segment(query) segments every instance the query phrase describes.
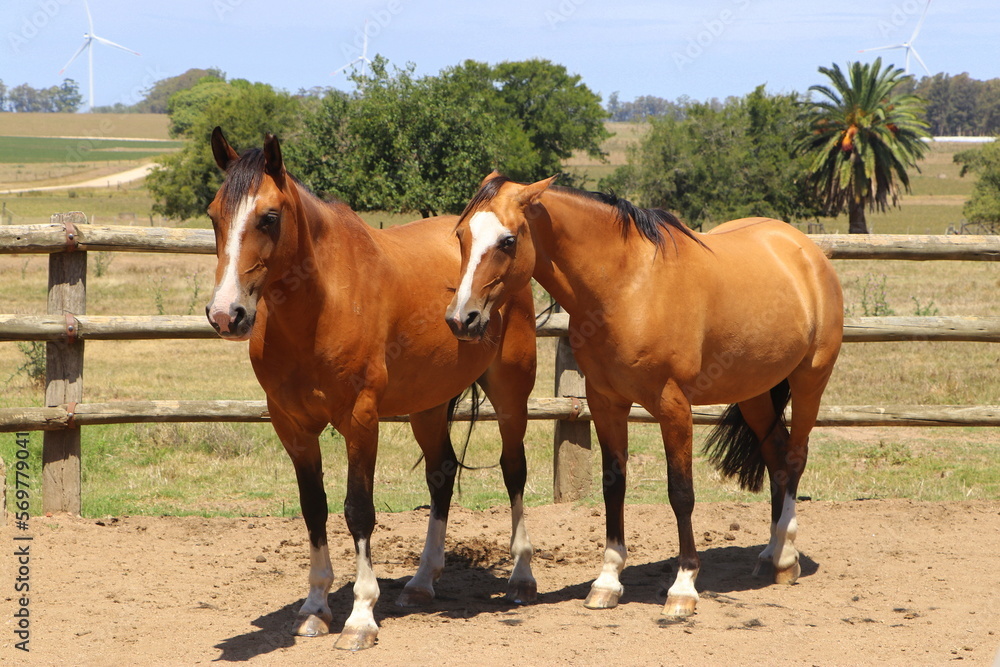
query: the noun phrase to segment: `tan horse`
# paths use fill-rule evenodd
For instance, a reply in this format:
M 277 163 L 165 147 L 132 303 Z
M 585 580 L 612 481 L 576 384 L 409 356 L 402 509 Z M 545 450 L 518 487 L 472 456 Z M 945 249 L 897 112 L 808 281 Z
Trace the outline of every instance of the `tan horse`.
M 294 633 L 309 636 L 328 633 L 333 616 L 327 600 L 333 577 L 327 542 L 327 506 L 318 436 L 331 423 L 346 439 L 348 474 L 345 514 L 358 556 L 353 609 L 335 645 L 353 651 L 374 645 L 379 630 L 372 612 L 380 590 L 371 563 L 370 542 L 375 522 L 373 486 L 380 416 L 407 414 L 426 461 L 426 477 L 432 500 L 427 538 L 418 570 L 397 601 L 406 607 L 429 602 L 444 564 L 444 538 L 454 479 L 459 465 L 449 437 L 449 401 L 477 381 L 504 419 L 499 424 L 503 445 L 500 460 L 512 507 L 511 553 L 514 563 L 506 594 L 513 601 L 531 601 L 536 591 L 530 565 L 532 550 L 523 522 L 522 497 L 526 474 L 523 440 L 526 427 L 526 402 L 535 378 L 534 303 L 528 286 L 510 292 L 479 343 L 457 342 L 439 315 L 451 297 L 461 258 L 453 234 L 457 217 L 433 218 L 383 231 L 370 229 L 345 203 L 322 203 L 285 171 L 278 140 L 268 134 L 263 147 L 236 154 L 217 127 L 211 138 L 214 157 L 227 176 L 209 209 L 216 235 L 218 261 L 214 295 L 206 310 L 209 321 L 224 339 L 249 341 L 251 364 L 266 394 L 272 425 L 295 466 L 302 510 L 312 544 L 309 592 L 299 612 Z
M 453 331 L 462 339 L 475 339 L 490 328 L 496 307 L 508 292 L 519 290 L 529 272 L 570 314 L 570 341 L 586 381 L 587 398 L 602 451 L 607 528 L 604 565 L 585 602 L 591 608 L 615 607 L 624 589 L 618 578 L 626 559 L 623 513 L 628 452 L 627 419 L 633 401 L 645 407 L 659 422 L 666 452 L 669 501 L 677 519 L 680 549 L 679 568 L 662 613 L 675 619 L 693 614 L 698 598 L 695 581 L 700 565 L 692 530 L 692 404 L 733 403 L 711 439 L 713 459 L 724 473 L 737 476 L 744 487 L 759 490 L 765 467 L 770 477 L 772 509 L 771 538 L 759 559 L 773 562 L 776 581 L 793 583 L 800 574 L 795 507 L 797 486 L 806 464 L 808 437 L 841 345 L 843 321 L 842 289 L 830 261 L 808 238 L 784 222 L 760 218 L 731 221 L 705 234 L 694 233 L 665 211 L 641 209 L 617 197 L 550 186 L 552 179 L 522 186 L 494 173 L 469 203 L 456 229 L 463 253 L 460 286 L 445 315 Z M 790 395 L 793 405 L 790 435 L 781 417 Z

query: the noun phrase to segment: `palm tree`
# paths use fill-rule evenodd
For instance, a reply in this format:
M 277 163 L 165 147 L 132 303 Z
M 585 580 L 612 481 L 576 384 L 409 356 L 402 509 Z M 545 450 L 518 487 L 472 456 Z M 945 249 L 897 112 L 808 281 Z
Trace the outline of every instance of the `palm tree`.
M 819 101 L 806 101 L 805 126 L 797 144 L 798 153 L 814 156 L 809 168 L 810 185 L 830 215 L 837 215 L 847 208 L 850 233 L 867 233 L 866 210 L 884 212 L 890 205 L 897 206 L 901 187 L 909 193 L 910 185 L 907 169 L 915 166 L 928 148 L 922 138 L 929 137 L 928 125 L 923 119 L 924 101 L 915 95 L 903 92 L 901 84 L 909 79 L 902 69 L 888 65 L 882 70 L 880 57 L 870 64 L 850 63 L 848 77 L 835 63 L 832 68 L 819 67 L 819 71 L 829 78 L 832 86 L 814 85 L 808 89 L 823 96 Z

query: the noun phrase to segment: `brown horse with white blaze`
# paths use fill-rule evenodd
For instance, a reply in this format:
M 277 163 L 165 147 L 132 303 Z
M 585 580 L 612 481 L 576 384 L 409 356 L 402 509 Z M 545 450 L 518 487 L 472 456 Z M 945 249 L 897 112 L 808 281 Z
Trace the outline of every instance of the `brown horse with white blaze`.
M 668 496 L 678 524 L 679 568 L 662 613 L 677 619 L 694 613 L 698 597 L 695 582 L 700 566 L 692 529 L 692 404 L 732 403 L 709 440 L 711 457 L 723 473 L 737 476 L 744 488 L 759 489 L 766 468 L 771 490 L 771 538 L 759 560 L 772 562 L 776 582 L 794 583 L 800 574 L 795 505 L 797 487 L 806 463 L 809 436 L 841 345 L 843 322 L 842 289 L 829 259 L 807 237 L 786 223 L 759 217 L 726 222 L 706 234 L 694 233 L 668 212 L 639 208 L 618 197 L 551 186 L 552 178 L 525 186 L 493 173 L 469 203 L 456 229 L 463 253 L 459 287 L 445 317 L 460 339 L 474 339 L 488 328 L 506 292 L 520 290 L 525 276 L 530 273 L 570 314 L 570 341 L 586 382 L 586 394 L 602 452 L 607 529 L 604 565 L 584 604 L 592 608 L 616 607 L 623 590 L 618 577 L 625 563 L 624 506 L 628 444 L 627 418 L 633 402 L 643 406 L 659 421 L 667 462 Z M 789 433 L 782 414 L 790 397 L 794 407 Z
M 252 367 L 266 394 L 271 422 L 295 467 L 303 516 L 310 536 L 309 592 L 299 612 L 294 633 L 309 636 L 328 633 L 333 616 L 327 600 L 333 580 L 326 533 L 327 515 L 319 436 L 329 423 L 344 436 L 348 465 L 345 517 L 356 548 L 357 568 L 353 607 L 335 646 L 355 650 L 373 646 L 379 630 L 372 612 L 379 592 L 371 561 L 370 542 L 375 522 L 373 489 L 380 416 L 407 415 L 425 460 L 431 507 L 427 538 L 417 573 L 406 585 L 397 602 L 405 607 L 429 603 L 444 565 L 445 528 L 458 462 L 449 437 L 449 402 L 476 381 L 503 417 L 498 424 L 503 443 L 500 461 L 512 508 L 511 554 L 514 562 L 506 596 L 514 602 L 529 602 L 537 592 L 530 566 L 532 550 L 523 521 L 522 495 L 526 477 L 524 449 L 527 398 L 533 386 L 535 363 L 534 308 L 529 286 L 507 293 L 479 343 L 457 341 L 440 317 L 451 296 L 461 257 L 453 236 L 456 216 L 433 218 L 382 231 L 370 228 L 345 203 L 320 201 L 285 171 L 278 140 L 267 134 L 263 149 L 251 149 L 238 156 L 217 127 L 211 136 L 214 158 L 227 177 L 209 208 L 216 236 L 218 261 L 214 294 L 206 310 L 211 325 L 227 340 L 248 340 Z

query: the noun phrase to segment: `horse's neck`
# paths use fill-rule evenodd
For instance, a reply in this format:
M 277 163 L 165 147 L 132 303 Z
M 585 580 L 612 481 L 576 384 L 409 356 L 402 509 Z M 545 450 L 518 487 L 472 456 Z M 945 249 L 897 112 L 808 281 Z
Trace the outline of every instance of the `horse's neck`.
M 295 256 L 275 277 L 274 287 L 285 296 L 273 305 L 280 306 L 286 305 L 297 310 L 307 305 L 309 311 L 316 312 L 321 301 L 327 309 L 335 306 L 337 294 L 350 294 L 350 285 L 366 274 L 366 267 L 359 264 L 371 260 L 374 246 L 371 229 L 347 206 L 339 203 L 327 204 L 308 194 L 296 193 L 295 211 L 297 232 L 297 246 Z
M 623 241 L 619 226 L 605 215 L 600 204 L 590 202 L 576 195 L 557 191 L 545 191 L 540 202 L 546 212 L 529 222 L 536 253 L 536 262 L 533 276 L 570 314 L 582 313 L 596 302 L 607 300 L 609 283 L 617 282 L 635 259 L 628 254 L 636 249 Z

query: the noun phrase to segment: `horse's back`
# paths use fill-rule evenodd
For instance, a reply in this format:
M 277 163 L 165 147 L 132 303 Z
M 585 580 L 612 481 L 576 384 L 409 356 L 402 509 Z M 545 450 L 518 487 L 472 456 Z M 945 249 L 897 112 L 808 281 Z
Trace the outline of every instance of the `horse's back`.
M 836 282 L 834 269 L 826 254 L 806 235 L 788 223 L 775 219 L 757 217 L 734 220 L 721 224 L 700 237 L 718 261 L 714 262 L 716 271 L 745 270 L 749 265 L 766 264 L 780 265 L 792 272 L 802 272 L 824 277 L 823 283 L 830 275 Z

